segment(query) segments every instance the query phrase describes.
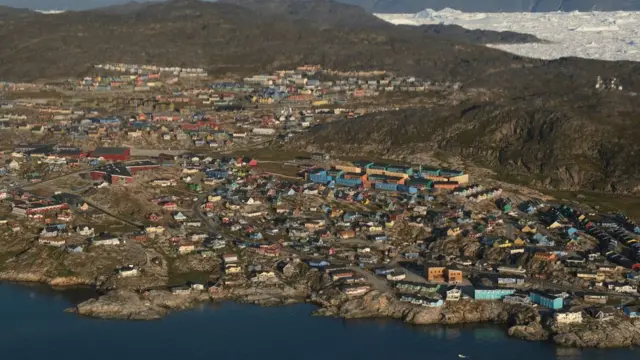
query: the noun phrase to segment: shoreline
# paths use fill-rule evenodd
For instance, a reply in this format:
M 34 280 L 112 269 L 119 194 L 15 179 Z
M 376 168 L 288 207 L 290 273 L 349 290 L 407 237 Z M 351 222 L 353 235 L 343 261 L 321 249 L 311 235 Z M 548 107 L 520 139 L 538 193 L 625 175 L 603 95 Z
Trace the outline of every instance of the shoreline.
M 312 285 L 323 285 L 324 277 L 320 271 L 310 271 L 305 278 L 292 285 L 278 284 L 267 286 L 256 284 L 250 286 L 227 288 L 216 292 L 204 291 L 195 291 L 184 294 L 174 294 L 168 290 L 151 290 L 140 293 L 130 289 L 120 289 L 108 291 L 102 294 L 96 284 L 88 285 L 83 281 L 73 283 L 65 276 L 66 281 L 52 279 L 47 282 L 38 281 L 8 280 L 3 273 L 0 281 L 24 286 L 30 284 L 46 286 L 53 291 L 60 291 L 90 288 L 95 291 L 94 296 L 64 310 L 82 316 L 103 319 L 109 319 L 146 321 L 162 319 L 172 312 L 188 310 L 205 303 L 231 302 L 269 307 L 306 303 L 317 307 L 310 316 L 325 316 L 346 319 L 393 319 L 412 326 L 482 324 L 500 325 L 508 337 L 531 341 L 545 341 L 559 347 L 580 348 L 620 348 L 640 345 L 640 321 L 618 318 L 605 322 L 591 322 L 569 326 L 556 326 L 540 316 L 537 308 L 519 304 L 510 304 L 499 301 L 485 301 L 465 300 L 445 302 L 442 307 L 425 307 L 399 301 L 393 294 L 372 290 L 360 296 L 347 296 L 332 286 L 314 290 Z

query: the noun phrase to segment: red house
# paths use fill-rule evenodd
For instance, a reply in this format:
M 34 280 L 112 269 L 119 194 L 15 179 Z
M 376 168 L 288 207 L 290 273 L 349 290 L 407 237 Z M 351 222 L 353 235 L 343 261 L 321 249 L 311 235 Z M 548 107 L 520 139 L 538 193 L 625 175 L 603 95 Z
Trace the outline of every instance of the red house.
M 123 183 L 133 183 L 133 176 L 127 168 L 122 164 L 108 164 L 90 172 L 90 175 L 93 181 L 99 180 L 103 180 L 108 182 L 112 184 Z
M 162 216 L 154 213 L 153 213 L 149 215 L 148 218 L 149 221 L 156 222 L 162 219 Z
M 139 172 L 152 170 L 161 167 L 157 164 L 150 161 L 139 161 L 137 162 L 132 162 L 127 164 L 119 163 L 111 163 L 95 169 L 89 173 L 93 181 L 94 180 L 103 180 L 113 184 L 116 183 L 132 183 L 134 179 L 134 175 Z
M 177 204 L 174 202 L 166 202 L 162 204 L 163 209 L 169 211 L 173 211 L 177 210 Z
M 102 158 L 109 161 L 126 161 L 130 159 L 131 155 L 130 148 L 126 147 L 97 147 L 92 153 L 91 151 L 90 157 L 97 158 Z
M 126 164 L 126 167 L 132 175 L 134 175 L 139 172 L 142 171 L 148 171 L 160 168 L 160 165 L 155 163 L 151 161 L 139 161 L 137 162 L 131 162 Z

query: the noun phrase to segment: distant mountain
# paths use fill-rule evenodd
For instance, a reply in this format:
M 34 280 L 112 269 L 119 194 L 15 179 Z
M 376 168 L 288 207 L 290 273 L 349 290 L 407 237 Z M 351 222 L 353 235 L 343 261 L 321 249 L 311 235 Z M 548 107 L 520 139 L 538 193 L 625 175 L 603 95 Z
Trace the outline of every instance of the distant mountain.
M 406 26 L 391 26 L 386 22 L 357 6 L 342 3 L 331 0 L 220 0 L 220 2 L 233 3 L 250 9 L 260 14 L 276 15 L 285 17 L 292 21 L 301 22 L 323 29 L 334 27 L 368 29 L 372 29 L 396 33 L 416 33 L 450 40 L 476 44 L 495 44 L 540 42 L 538 38 L 529 34 L 521 34 L 513 32 L 502 32 L 479 30 L 470 30 L 454 25 L 423 25 L 418 27 Z
M 594 10 L 607 11 L 640 11 L 640 0 L 337 0 L 344 3 L 360 6 L 369 12 L 388 13 L 414 13 L 428 8 L 439 10 L 447 7 L 469 12 L 517 12 L 574 11 L 590 11 Z M 84 10 L 123 4 L 131 0 L 0 0 L 0 5 L 33 9 L 48 10 L 53 9 Z M 262 0 L 248 0 L 260 2 Z M 163 1 L 161 0 L 149 0 L 153 1 Z
M 28 9 L 8 7 L 9 6 L 4 6 L 0 5 L 0 20 L 17 17 L 35 15 L 35 12 L 32 11 Z
M 88 73 L 94 64 L 109 62 L 150 63 L 180 66 L 205 67 L 212 72 L 236 72 L 247 73 L 293 67 L 308 63 L 339 69 L 385 69 L 437 79 L 467 80 L 502 69 L 511 69 L 514 63 L 513 56 L 493 49 L 443 40 L 427 36 L 413 28 L 397 27 L 374 19 L 376 26 L 343 26 L 339 24 L 319 31 L 315 19 L 329 18 L 334 5 L 322 1 L 315 5 L 314 17 L 306 21 L 304 16 L 296 20 L 278 13 L 271 14 L 257 12 L 234 4 L 204 2 L 193 0 L 176 0 L 139 6 L 109 8 L 84 12 L 70 12 L 54 15 L 35 14 L 13 19 L 0 25 L 0 34 L 3 44 L 0 48 L 0 80 L 27 80 L 62 77 Z M 520 59 L 515 64 L 537 64 L 537 61 Z M 354 7 L 364 16 L 371 16 Z
M 219 2 L 231 3 L 245 7 L 255 11 L 260 14 L 279 15 L 284 16 L 290 20 L 297 21 L 311 22 L 322 28 L 333 27 L 333 26 L 365 28 L 388 28 L 386 22 L 372 15 L 360 7 L 331 0 L 219 0 Z

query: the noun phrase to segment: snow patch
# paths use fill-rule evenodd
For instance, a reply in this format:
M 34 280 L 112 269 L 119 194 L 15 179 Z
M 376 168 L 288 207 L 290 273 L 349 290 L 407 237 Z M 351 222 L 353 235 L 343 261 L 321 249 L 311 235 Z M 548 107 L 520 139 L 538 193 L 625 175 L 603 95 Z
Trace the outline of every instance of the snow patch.
M 42 14 L 49 15 L 60 14 L 66 12 L 65 10 L 34 10 L 34 11 Z

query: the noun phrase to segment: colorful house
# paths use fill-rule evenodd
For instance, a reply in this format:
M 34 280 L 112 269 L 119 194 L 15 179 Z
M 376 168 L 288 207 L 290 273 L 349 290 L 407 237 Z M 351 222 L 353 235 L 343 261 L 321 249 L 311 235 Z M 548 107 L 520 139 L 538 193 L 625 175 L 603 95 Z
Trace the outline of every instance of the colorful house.
M 556 310 L 564 308 L 564 300 L 563 298 L 544 293 L 540 292 L 531 292 L 529 295 L 530 300 L 534 303 L 548 308 Z
M 474 288 L 474 299 L 479 300 L 502 300 L 505 296 L 511 295 L 515 293 L 515 289 L 491 288 Z
M 640 306 L 625 306 L 624 308 L 624 312 L 628 317 L 633 318 L 640 318 Z

